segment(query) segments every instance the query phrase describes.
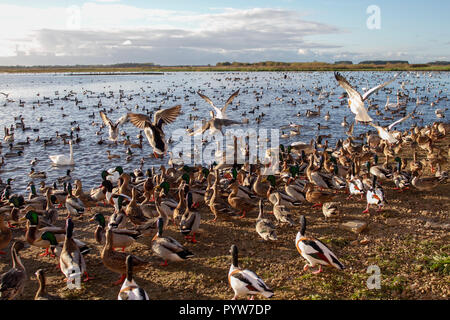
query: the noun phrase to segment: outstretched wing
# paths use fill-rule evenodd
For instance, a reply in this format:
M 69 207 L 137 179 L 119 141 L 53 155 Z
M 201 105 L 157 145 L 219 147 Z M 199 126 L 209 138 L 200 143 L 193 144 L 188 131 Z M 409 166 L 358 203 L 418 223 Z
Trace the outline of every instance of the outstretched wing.
M 222 126 L 227 126 L 235 124 L 244 124 L 241 122 L 229 119 L 214 119 L 216 122 L 217 123 Z
M 128 114 L 126 114 L 124 115 L 116 121 L 115 127 L 116 126 L 123 125 L 125 123 L 129 120 L 128 118 Z
M 127 117 L 133 125 L 137 127 L 137 128 L 144 129 L 147 127 L 151 124 L 151 120 L 150 119 L 147 115 L 143 114 L 129 113 L 127 113 Z
M 225 112 L 228 105 L 231 104 L 234 99 L 239 93 L 240 89 L 239 89 L 231 95 L 226 102 L 223 108 L 221 110 L 223 114 Z
M 402 118 L 394 122 L 390 125 L 389 124 L 388 129 L 389 131 L 398 124 L 406 120 L 410 117 L 412 113 L 409 114 Z
M 393 81 L 397 79 L 397 78 L 401 73 L 401 72 L 397 74 L 396 74 L 393 79 L 390 80 L 375 87 L 366 92 L 362 97 L 362 99 L 363 101 L 367 99 L 370 95 L 382 88 L 388 85 L 393 82 Z
M 176 106 L 158 111 L 154 114 L 154 124 L 160 128 L 161 128 L 163 124 L 167 124 L 171 123 L 178 117 L 181 112 L 181 105 L 176 105 Z
M 358 99 L 362 101 L 363 101 L 363 99 L 359 92 L 356 91 L 349 83 L 339 72 L 335 72 L 334 74 L 336 79 L 341 87 L 344 88 L 348 95 L 350 99 Z
M 105 125 L 112 127 L 114 126 L 113 122 L 108 118 L 104 112 L 100 111 L 100 115 Z
M 198 91 L 197 94 L 212 106 L 216 113 L 216 116 L 222 113 L 222 111 L 214 105 L 214 104 L 210 98 L 200 93 L 200 91 Z

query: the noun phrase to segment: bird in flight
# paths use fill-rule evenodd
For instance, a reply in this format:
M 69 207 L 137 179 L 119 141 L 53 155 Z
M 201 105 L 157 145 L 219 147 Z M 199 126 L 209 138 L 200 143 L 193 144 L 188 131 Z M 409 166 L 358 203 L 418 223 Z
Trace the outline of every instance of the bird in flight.
M 105 125 L 109 127 L 109 139 L 114 142 L 117 141 L 118 136 L 119 132 L 119 125 L 121 125 L 128 121 L 128 117 L 127 114 L 124 115 L 120 118 L 114 123 L 108 118 L 104 112 L 100 111 L 100 115 Z
M 160 110 L 155 113 L 153 117 L 153 123 L 148 116 L 144 114 L 128 113 L 128 117 L 132 124 L 138 128 L 143 130 L 146 136 L 149 143 L 152 147 L 156 158 L 160 158 L 158 155 L 164 156 L 167 151 L 167 144 L 165 140 L 165 135 L 163 129 L 163 125 L 172 123 L 179 116 L 181 112 L 181 105 L 177 105 L 170 108 Z
M 216 113 L 215 118 L 220 119 L 227 119 L 227 117 L 225 113 L 227 107 L 239 93 L 240 89 L 239 89 L 231 95 L 226 102 L 224 106 L 225 107 L 220 108 L 216 107 L 212 101 L 211 100 L 211 99 L 204 95 L 200 93 L 200 91 L 197 92 L 200 97 L 201 97 L 212 106 Z
M 336 79 L 341 87 L 345 89 L 348 95 L 348 103 L 351 110 L 356 116 L 355 118 L 356 122 L 362 122 L 366 123 L 374 121 L 369 115 L 367 111 L 364 106 L 364 101 L 368 99 L 369 96 L 376 92 L 380 89 L 388 85 L 394 81 L 398 77 L 400 73 L 396 74 L 393 79 L 390 80 L 370 89 L 362 95 L 353 88 L 349 83 L 338 71 L 334 73 Z

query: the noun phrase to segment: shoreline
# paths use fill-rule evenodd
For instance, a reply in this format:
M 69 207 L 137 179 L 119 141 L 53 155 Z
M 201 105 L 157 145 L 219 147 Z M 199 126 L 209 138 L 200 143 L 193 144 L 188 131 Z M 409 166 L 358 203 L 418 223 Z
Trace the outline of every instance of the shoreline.
M 0 74 L 47 73 L 76 73 L 82 73 L 72 75 L 93 75 L 97 74 L 101 75 L 110 74 L 114 75 L 121 74 L 160 74 L 166 72 L 323 72 L 342 71 L 346 72 L 353 71 L 387 71 L 446 72 L 450 72 L 450 65 L 442 66 L 435 66 L 431 65 L 418 67 L 401 65 L 397 66 L 393 65 L 383 66 L 361 65 L 322 65 L 318 66 L 310 66 L 306 67 L 296 66 L 288 66 L 284 67 L 276 66 L 222 66 L 218 67 L 214 66 L 200 66 L 160 67 L 144 68 L 140 67 L 130 68 L 104 67 L 83 67 L 79 68 L 63 67 L 0 67 Z

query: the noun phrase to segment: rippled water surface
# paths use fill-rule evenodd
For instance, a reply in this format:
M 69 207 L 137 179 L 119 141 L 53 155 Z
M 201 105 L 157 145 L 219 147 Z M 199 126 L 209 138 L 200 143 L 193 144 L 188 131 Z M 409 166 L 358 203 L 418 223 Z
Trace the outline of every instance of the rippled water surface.
M 151 148 L 144 137 L 144 149 L 133 149 L 133 161 L 125 162 L 127 146 L 121 145 L 97 144 L 100 119 L 98 112 L 104 108 L 113 122 L 128 111 L 142 113 L 142 106 L 151 111 L 160 106 L 164 108 L 181 104 L 183 112 L 174 123 L 165 127 L 167 139 L 174 129 L 193 125 L 188 116 L 197 115 L 200 119 L 209 117 L 210 106 L 195 93 L 200 89 L 221 108 L 232 92 L 240 88 L 240 93 L 226 112 L 230 119 L 241 120 L 243 116 L 250 120 L 250 126 L 256 126 L 254 119 L 262 113 L 266 114 L 259 127 L 276 129 L 291 122 L 305 126 L 299 135 L 284 139 L 280 138 L 280 142 L 286 145 L 295 141 L 307 142 L 318 134 L 317 122 L 330 127 L 319 134 L 331 134 L 329 141 L 332 146 L 338 138 L 344 138 L 346 129 L 340 125 L 345 114 L 349 123 L 353 122 L 353 115 L 345 104 L 341 105 L 339 98 L 344 90 L 338 86 L 332 72 L 246 73 L 179 73 L 160 75 L 132 75 L 72 76 L 61 74 L 0 74 L 0 91 L 8 93 L 14 102 L 7 102 L 4 96 L 0 94 L 1 128 L 19 122 L 13 118 L 23 115 L 25 126 L 31 130 L 15 129 L 15 144 L 30 137 L 31 143 L 25 147 L 23 156 L 5 159 L 5 163 L 0 170 L 0 176 L 3 181 L 10 177 L 16 178 L 12 191 L 23 193 L 29 180 L 30 162 L 35 156 L 39 160 L 35 167 L 35 171 L 45 171 L 47 175 L 46 183 L 50 184 L 58 177 L 65 175 L 66 167 L 52 167 L 49 155 L 69 154 L 69 147 L 56 138 L 56 132 L 70 134 L 71 128 L 80 126 L 79 136 L 82 140 L 74 146 L 75 167 L 71 176 L 82 179 L 85 190 L 98 185 L 101 181 L 100 174 L 102 170 L 120 165 L 128 172 L 138 167 L 141 158 L 145 157 L 144 169 L 167 162 L 167 158 L 163 160 L 150 158 Z M 406 107 L 410 113 L 416 106 L 416 97 L 430 100 L 416 109 L 420 116 L 415 119 L 409 119 L 400 125 L 398 129 L 408 128 L 415 122 L 426 124 L 436 121 L 435 109 L 448 107 L 448 100 L 442 99 L 436 106 L 430 107 L 431 101 L 447 96 L 450 80 L 450 73 L 404 73 L 385 89 L 371 96 L 383 112 L 387 94 L 393 103 L 397 101 L 397 90 L 408 93 L 410 99 Z M 343 74 L 361 93 L 364 88 L 372 87 L 393 77 L 395 73 L 385 72 L 354 72 Z M 137 143 L 138 129 L 128 122 L 119 131 L 125 131 L 133 143 Z M 369 114 L 384 126 L 394 121 L 381 119 L 386 117 L 401 118 L 386 112 L 383 116 L 376 116 L 373 110 Z M 314 105 L 323 105 L 320 117 L 305 117 L 306 109 L 315 110 Z M 356 124 L 354 136 L 373 128 Z M 106 150 L 121 155 L 121 159 L 107 160 Z M 54 137 L 55 144 L 44 147 L 42 140 Z M 8 144 L 2 140 L 2 154 L 9 152 Z M 102 131 L 103 140 L 108 140 L 108 131 L 106 127 Z M 324 115 L 330 110 L 331 119 L 325 122 Z M 119 90 L 123 90 L 123 100 L 119 100 Z M 76 105 L 75 98 L 83 102 Z M 34 142 L 39 135 L 41 142 Z M 100 100 L 103 107 L 97 107 Z M 70 92 L 74 93 L 64 100 Z M 325 98 L 324 93 L 331 93 Z M 37 121 L 42 116 L 43 122 Z

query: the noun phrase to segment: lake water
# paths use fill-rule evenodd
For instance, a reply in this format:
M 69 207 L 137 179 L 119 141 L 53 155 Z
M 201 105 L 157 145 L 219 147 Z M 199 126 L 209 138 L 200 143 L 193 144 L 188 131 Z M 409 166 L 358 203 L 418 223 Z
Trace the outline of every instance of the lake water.
M 100 174 L 102 170 L 121 165 L 127 173 L 138 167 L 141 158 L 145 157 L 144 170 L 149 167 L 166 163 L 168 157 L 162 160 L 148 157 L 153 152 L 145 137 L 143 149 L 133 149 L 133 161 L 125 162 L 127 146 L 97 145 L 99 126 L 92 126 L 91 122 L 101 123 L 98 111 L 114 109 L 112 113 L 107 112 L 108 117 L 114 121 L 127 112 L 143 113 L 137 106 L 153 110 L 160 106 L 164 109 L 181 103 L 183 112 L 174 123 L 165 126 L 166 139 L 174 129 L 193 125 L 188 116 L 197 116 L 201 119 L 208 118 L 211 107 L 195 93 L 199 90 L 209 96 L 218 107 L 222 106 L 232 92 L 240 88 L 240 93 L 227 110 L 228 118 L 241 121 L 243 116 L 250 120 L 250 127 L 256 127 L 254 118 L 262 113 L 266 114 L 260 124 L 260 128 L 277 129 L 291 122 L 305 126 L 299 135 L 284 139 L 280 138 L 280 143 L 287 145 L 295 141 L 308 142 L 318 134 L 317 122 L 330 127 L 319 134 L 331 134 L 329 141 L 333 146 L 337 139 L 346 137 L 344 128 L 340 124 L 345 114 L 350 124 L 354 117 L 346 103 L 342 106 L 339 98 L 344 91 L 337 83 L 332 72 L 320 72 L 194 73 L 179 72 L 160 75 L 125 75 L 73 76 L 62 74 L 0 74 L 0 91 L 10 94 L 9 99 L 16 101 L 7 103 L 4 96 L 0 94 L 0 127 L 15 125 L 14 117 L 23 116 L 25 125 L 39 131 L 15 129 L 15 143 L 31 138 L 31 144 L 26 146 L 22 157 L 4 159 L 6 163 L 0 170 L 0 177 L 4 182 L 10 177 L 17 179 L 13 184 L 13 191 L 23 193 L 29 180 L 30 161 L 36 157 L 39 161 L 35 167 L 35 171 L 45 171 L 47 175 L 46 183 L 51 184 L 58 177 L 65 175 L 67 168 L 52 166 L 48 155 L 69 154 L 69 147 L 58 138 L 54 145 L 44 147 L 42 140 L 57 136 L 56 132 L 69 134 L 75 120 L 81 129 L 78 133 L 82 141 L 74 146 L 75 167 L 72 176 L 81 179 L 85 190 L 101 184 Z M 400 118 L 399 114 L 394 116 L 383 110 L 388 93 L 392 103 L 397 101 L 397 89 L 410 94 L 407 109 L 410 113 L 416 106 L 415 99 L 428 97 L 428 101 L 416 109 L 420 116 L 416 119 L 409 119 L 396 128 L 401 129 L 409 128 L 413 123 L 427 124 L 437 120 L 434 109 L 448 107 L 448 99 L 442 99 L 435 107 L 430 107 L 430 103 L 440 97 L 447 97 L 450 81 L 450 73 L 428 72 L 403 72 L 395 82 L 371 97 L 385 115 L 377 117 L 373 110 L 368 113 L 382 125 L 387 125 L 394 120 L 382 120 L 383 116 Z M 344 72 L 344 76 L 359 92 L 393 78 L 394 72 Z M 128 122 L 119 131 L 125 130 L 133 143 L 137 143 L 138 129 Z M 322 105 L 321 117 L 305 117 L 306 109 L 314 110 L 314 105 Z M 354 136 L 374 128 L 355 124 Z M 106 150 L 121 155 L 121 159 L 107 160 Z M 8 144 L 2 140 L 2 155 L 9 151 Z M 108 141 L 108 130 L 103 128 L 102 140 Z M 330 121 L 325 121 L 324 117 L 328 110 L 331 116 Z M 119 102 L 119 90 L 123 90 L 123 99 Z M 321 91 L 331 93 L 327 98 Z M 42 142 L 34 142 L 38 135 Z M 83 102 L 76 105 L 75 98 Z M 72 92 L 66 101 L 62 99 Z M 97 107 L 99 100 L 103 107 Z M 259 108 L 249 113 L 255 106 Z M 43 122 L 37 121 L 42 116 Z M 23 106 L 18 105 L 23 100 Z M 47 104 L 51 100 L 53 105 Z

